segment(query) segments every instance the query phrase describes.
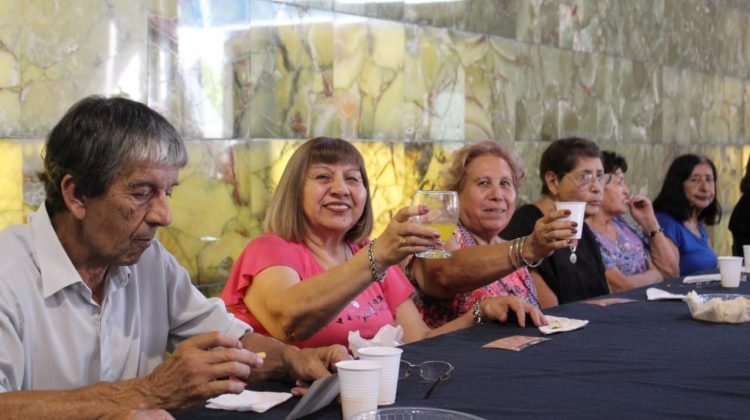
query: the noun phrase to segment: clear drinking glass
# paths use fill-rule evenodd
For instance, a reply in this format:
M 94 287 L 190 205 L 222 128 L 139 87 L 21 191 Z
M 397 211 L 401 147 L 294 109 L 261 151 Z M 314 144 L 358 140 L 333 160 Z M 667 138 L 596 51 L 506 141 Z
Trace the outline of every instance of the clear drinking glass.
M 443 243 L 449 239 L 455 230 L 459 215 L 459 206 L 457 193 L 453 191 L 432 191 L 418 190 L 413 197 L 412 205 L 426 205 L 430 209 L 428 213 L 415 217 L 413 221 L 424 225 L 440 232 L 440 239 Z M 453 255 L 441 246 L 439 249 L 432 249 L 415 255 L 422 258 L 449 258 Z

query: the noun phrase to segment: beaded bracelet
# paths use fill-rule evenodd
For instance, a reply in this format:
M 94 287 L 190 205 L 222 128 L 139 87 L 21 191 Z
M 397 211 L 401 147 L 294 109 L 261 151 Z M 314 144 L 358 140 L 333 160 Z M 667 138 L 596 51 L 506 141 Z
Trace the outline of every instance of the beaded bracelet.
M 386 274 L 385 272 L 379 273 L 377 269 L 375 262 L 374 253 L 374 245 L 376 240 L 374 239 L 369 243 L 367 252 L 370 271 L 372 280 L 382 283 L 384 281 Z

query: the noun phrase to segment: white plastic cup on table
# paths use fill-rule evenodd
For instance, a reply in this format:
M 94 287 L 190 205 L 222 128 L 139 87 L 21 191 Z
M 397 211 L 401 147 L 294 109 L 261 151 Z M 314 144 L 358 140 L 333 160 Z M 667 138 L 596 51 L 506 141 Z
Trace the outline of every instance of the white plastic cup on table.
M 338 362 L 336 364 L 339 379 L 341 403 L 342 407 L 343 419 L 347 420 L 357 414 L 366 411 L 377 409 L 380 386 L 380 379 L 383 368 L 380 362 L 368 360 L 347 360 Z
M 744 261 L 745 272 L 750 272 L 750 245 L 743 245 Z
M 381 364 L 383 368 L 381 375 L 378 405 L 389 405 L 395 403 L 398 381 L 401 355 L 403 350 L 395 347 L 375 346 L 377 347 L 366 347 L 358 350 L 358 355 L 361 360 L 369 360 L 377 362 Z
M 742 264 L 742 257 L 726 256 L 718 257 L 721 282 L 722 287 L 729 288 L 735 288 L 739 286 Z
M 582 236 L 584 219 L 585 214 L 586 202 L 555 202 L 555 206 L 556 210 L 561 210 L 568 209 L 571 213 L 570 215 L 562 220 L 572 221 L 577 223 L 577 231 L 574 239 L 581 239 Z

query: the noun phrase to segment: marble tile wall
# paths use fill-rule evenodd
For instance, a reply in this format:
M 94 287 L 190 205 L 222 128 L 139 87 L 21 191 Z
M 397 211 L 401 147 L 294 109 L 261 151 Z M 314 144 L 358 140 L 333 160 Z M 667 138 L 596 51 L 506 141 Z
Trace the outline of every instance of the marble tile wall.
M 307 136 L 326 135 L 352 139 L 366 157 L 373 186 L 378 232 L 394 211 L 408 201 L 415 188 L 435 186 L 451 151 L 468 141 L 494 139 L 506 142 L 526 165 L 528 177 L 518 201 L 533 200 L 538 194 L 537 161 L 550 139 L 581 134 L 629 158 L 631 189 L 654 197 L 670 160 L 684 151 L 706 153 L 719 167 L 718 195 L 727 216 L 711 233 L 718 253 L 728 253 L 730 237 L 726 231 L 728 215 L 739 196 L 737 182 L 750 155 L 750 5 L 739 0 L 379 0 L 216 0 L 209 2 L 194 0 L 6 0 L 0 3 L 0 227 L 19 222 L 43 200 L 36 176 L 44 136 L 70 105 L 86 94 L 123 95 L 145 102 L 166 115 L 189 141 L 191 161 L 172 200 L 175 221 L 159 237 L 189 270 L 196 284 L 219 286 L 240 249 L 257 234 L 266 203 L 290 152 Z

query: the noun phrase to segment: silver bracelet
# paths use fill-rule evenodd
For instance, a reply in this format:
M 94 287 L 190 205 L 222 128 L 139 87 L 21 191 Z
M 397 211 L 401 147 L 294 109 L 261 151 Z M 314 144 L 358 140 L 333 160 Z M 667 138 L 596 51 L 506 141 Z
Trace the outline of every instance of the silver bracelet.
M 509 258 L 514 268 L 517 269 L 521 267 L 521 264 L 517 257 L 518 238 L 512 241 L 509 248 L 508 255 L 509 253 Z
M 541 258 L 535 261 L 531 262 L 527 261 L 523 255 L 522 250 L 523 252 L 523 245 L 525 245 L 525 240 L 529 237 L 527 236 L 523 238 L 519 252 L 521 259 L 527 266 L 531 268 L 535 268 L 537 267 L 543 262 L 544 258 Z
M 483 324 L 484 322 L 482 315 L 481 307 L 481 303 L 481 299 L 477 301 L 472 305 L 472 313 L 474 321 L 477 324 Z
M 385 280 L 386 272 L 379 273 L 377 269 L 375 262 L 374 253 L 374 246 L 376 239 L 374 239 L 369 243 L 367 252 L 370 271 L 372 280 L 381 283 Z

